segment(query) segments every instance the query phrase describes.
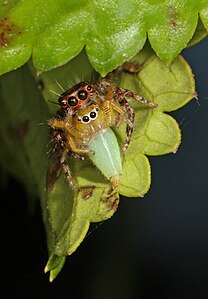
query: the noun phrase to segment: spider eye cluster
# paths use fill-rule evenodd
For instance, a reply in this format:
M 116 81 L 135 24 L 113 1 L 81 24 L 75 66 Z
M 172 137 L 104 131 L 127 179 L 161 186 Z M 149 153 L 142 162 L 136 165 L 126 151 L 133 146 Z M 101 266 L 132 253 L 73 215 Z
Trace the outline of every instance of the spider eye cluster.
M 94 109 L 90 112 L 89 113 L 82 116 L 83 117 L 78 117 L 78 121 L 79 121 L 85 124 L 89 123 L 91 120 L 95 120 L 98 116 L 98 113 L 99 109 L 97 108 L 95 109 Z
M 75 107 L 80 105 L 80 102 L 78 101 L 83 101 L 87 99 L 88 95 L 87 91 L 85 90 L 79 90 L 77 96 L 70 96 L 67 101 L 69 107 Z M 63 102 L 62 103 L 63 105 Z
M 87 82 L 81 82 L 76 85 L 70 89 L 63 93 L 59 99 L 59 102 L 62 108 L 65 109 L 69 108 L 74 109 L 76 109 L 80 107 L 85 100 L 87 100 L 89 95 L 93 93 L 93 89 L 89 83 L 89 82 L 85 81 Z

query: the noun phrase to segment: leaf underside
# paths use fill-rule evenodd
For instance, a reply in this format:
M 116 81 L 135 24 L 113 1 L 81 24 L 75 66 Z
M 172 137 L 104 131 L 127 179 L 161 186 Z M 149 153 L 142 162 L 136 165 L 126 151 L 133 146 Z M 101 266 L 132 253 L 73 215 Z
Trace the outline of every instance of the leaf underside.
M 120 0 L 102 1 L 76 0 L 72 1 L 64 0 L 32 0 L 7 1 L 0 0 L 1 11 L 0 32 L 0 74 L 4 73 L 17 68 L 24 64 L 32 54 L 34 64 L 37 70 L 41 72 L 55 68 L 64 64 L 80 53 L 84 46 L 92 66 L 103 76 L 134 56 L 142 49 L 148 36 L 151 46 L 159 57 L 166 63 L 170 64 L 183 48 L 196 42 L 206 36 L 208 28 L 208 4 L 206 0 L 151 0 L 131 1 Z

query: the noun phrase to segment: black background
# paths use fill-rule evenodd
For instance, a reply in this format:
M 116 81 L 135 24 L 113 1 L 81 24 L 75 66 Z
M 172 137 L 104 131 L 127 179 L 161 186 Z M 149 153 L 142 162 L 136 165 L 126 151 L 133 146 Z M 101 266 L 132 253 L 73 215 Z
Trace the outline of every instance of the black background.
M 199 96 L 199 106 L 195 100 L 172 114 L 181 125 L 183 137 L 182 143 L 177 153 L 158 157 L 150 157 L 152 169 L 152 184 L 149 193 L 142 199 L 132 199 L 122 198 L 119 208 L 114 217 L 96 228 L 92 227 L 91 232 L 77 251 L 69 258 L 60 274 L 51 285 L 48 281 L 48 277 L 43 271 L 47 258 L 47 253 L 44 229 L 41 218 L 41 210 L 37 208 L 35 214 L 28 215 L 27 199 L 23 189 L 14 179 L 10 179 L 8 189 L 1 191 L 1 258 L 0 262 L 1 280 L 0 294 L 2 298 L 71 298 L 102 299 L 111 298 L 116 299 L 157 298 L 161 299 L 208 298 L 208 154 L 208 59 L 208 38 L 197 45 L 184 51 L 183 55 L 189 62 L 194 72 Z

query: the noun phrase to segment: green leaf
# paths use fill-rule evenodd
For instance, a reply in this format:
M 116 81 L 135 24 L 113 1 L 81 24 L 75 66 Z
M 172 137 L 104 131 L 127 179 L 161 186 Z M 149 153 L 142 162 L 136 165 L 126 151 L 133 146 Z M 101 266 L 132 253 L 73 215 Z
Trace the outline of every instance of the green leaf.
M 108 184 L 98 172 L 96 168 L 92 166 L 90 162 L 76 161 L 71 160 L 69 163 L 77 177 L 77 182 L 79 189 L 74 191 L 70 190 L 68 184 L 66 184 L 65 176 L 61 176 L 55 184 L 51 191 L 48 192 L 48 197 L 47 206 L 52 230 L 56 240 L 54 251 L 56 255 L 64 255 L 73 253 L 79 245 L 85 236 L 88 229 L 90 221 L 96 222 L 104 220 L 112 216 L 115 211 L 113 204 L 109 206 L 109 202 L 105 202 L 105 197 L 107 196 Z M 113 202 L 115 200 L 119 196 L 112 198 Z M 88 192 L 90 192 L 90 196 L 88 197 Z
M 0 18 L 3 18 L 11 9 L 12 8 L 21 0 L 0 0 Z
M 171 63 L 174 59 L 193 37 L 197 25 L 199 12 L 206 30 L 208 26 L 208 3 L 204 0 L 145 0 L 137 1 L 131 0 L 127 1 L 121 0 L 100 1 L 78 0 L 74 1 L 60 0 L 21 0 L 11 2 L 8 7 L 12 10 L 2 9 L 2 16 L 8 12 L 6 16 L 0 22 L 0 75 L 23 65 L 33 54 L 33 62 L 39 72 L 48 70 L 64 64 L 80 53 L 85 45 L 90 61 L 95 69 L 103 76 L 134 56 L 145 44 L 147 34 L 152 47 L 160 58 L 167 63 Z
M 141 67 L 135 82 L 136 88 L 133 86 L 125 85 L 127 88 L 132 89 L 141 94 L 146 98 L 153 100 L 158 104 L 157 110 L 170 112 L 175 110 L 186 104 L 191 99 L 195 96 L 195 87 L 194 78 L 191 70 L 189 66 L 180 55 L 171 65 L 167 66 L 159 59 L 158 59 L 156 55 L 153 55 L 147 59 L 149 60 L 144 61 L 141 53 L 131 60 L 133 61 L 137 58 L 141 66 Z M 124 84 L 126 79 L 124 77 Z
M 111 217 L 118 207 L 119 196 L 116 192 L 109 197 L 110 184 L 90 161 L 80 161 L 70 158 L 68 161 L 79 189 L 72 191 L 68 185 L 63 174 L 51 183 L 51 187 L 48 192 L 44 192 L 46 171 L 48 166 L 46 154 L 48 141 L 48 134 L 47 121 L 50 117 L 49 109 L 54 112 L 58 107 L 49 102 L 47 107 L 37 87 L 41 87 L 45 100 L 57 101 L 57 95 L 50 95 L 49 89 L 58 93 L 62 92 L 57 81 L 66 89 L 80 80 L 90 80 L 97 77 L 91 68 L 84 50 L 80 55 L 61 68 L 45 73 L 38 77 L 35 76 L 33 68 L 24 67 L 19 70 L 1 77 L 1 86 L 0 93 L 2 102 L 0 111 L 1 119 L 0 133 L 2 154 L 0 158 L 0 162 L 3 167 L 12 173 L 25 184 L 29 192 L 35 195 L 40 194 L 44 220 L 46 228 L 50 258 L 45 270 L 50 272 L 50 281 L 54 279 L 61 269 L 65 260 L 65 256 L 74 252 L 84 239 L 91 222 L 103 221 Z M 122 180 L 118 190 L 120 194 L 133 197 L 143 196 L 148 190 L 150 186 L 150 167 L 149 162 L 145 154 L 154 155 L 159 155 L 176 151 L 180 142 L 180 131 L 175 120 L 162 111 L 172 111 L 184 105 L 195 96 L 195 89 L 193 76 L 189 66 L 182 57 L 178 57 L 170 66 L 166 66 L 147 45 L 140 53 L 131 60 L 138 65 L 138 73 L 133 75 L 125 71 L 118 74 L 117 81 L 119 85 L 134 91 L 157 103 L 158 107 L 153 109 L 147 108 L 131 99 L 130 102 L 135 110 L 135 126 L 133 136 L 128 150 L 124 158 Z M 125 137 L 125 123 L 118 129 L 114 129 L 121 147 Z M 35 85 L 34 77 L 38 81 Z M 34 79 L 30 74 L 33 72 Z
M 138 138 L 138 142 L 141 146 L 143 148 L 143 152 L 148 155 L 159 155 L 168 153 L 173 152 L 174 154 L 177 150 L 181 140 L 180 130 L 176 121 L 170 116 L 165 114 L 158 111 L 158 112 L 153 115 L 150 120 L 148 126 L 146 130 L 146 134 L 140 138 Z
M 119 187 L 119 193 L 125 196 L 132 197 L 139 197 L 137 196 L 143 197 L 145 193 L 149 190 L 151 179 L 151 173 L 149 161 L 145 155 L 134 152 L 134 156 L 132 152 L 131 155 L 127 153 L 125 157 L 124 156 L 123 167 L 123 172 L 122 179 L 121 183 Z
M 181 51 L 186 46 L 188 42 L 192 37 L 197 25 L 198 17 L 197 10 L 200 6 L 196 5 L 195 1 L 180 1 L 160 1 L 163 2 L 158 7 L 158 14 L 157 15 L 154 14 L 150 24 L 150 28 L 148 34 L 149 40 L 153 48 L 159 57 L 167 63 L 171 63 L 173 60 Z M 160 17 L 158 18 L 159 13 Z
M 52 254 L 49 258 L 49 259 L 45 268 L 45 273 L 49 271 L 50 271 L 50 275 L 49 280 L 51 282 L 54 280 L 61 270 L 65 262 L 65 256 L 58 256 L 54 254 Z
M 37 197 L 44 194 L 46 170 L 47 168 L 47 163 L 46 146 L 48 142 L 48 129 L 46 124 L 46 120 L 49 115 L 48 109 L 40 93 L 37 88 L 36 84 L 27 67 L 26 66 L 16 71 L 5 75 L 0 78 L 0 96 L 1 100 L 0 119 L 0 129 L 1 149 L 0 162 L 4 169 L 8 171 L 21 181 L 23 183 L 30 194 Z
M 199 18 L 198 21 L 197 27 L 195 32 L 192 38 L 189 42 L 187 46 L 188 47 L 190 47 L 196 44 L 206 37 L 208 34 L 208 32 L 205 27 L 201 20 L 201 18 Z
M 149 162 L 145 154 L 152 155 L 159 155 L 169 153 L 175 153 L 180 143 L 181 135 L 178 125 L 172 117 L 162 112 L 175 110 L 184 105 L 195 96 L 195 86 L 191 69 L 182 57 L 178 57 L 170 66 L 166 66 L 153 52 L 148 46 L 130 61 L 139 64 L 139 73 L 134 75 L 123 71 L 117 78 L 119 85 L 134 91 L 157 103 L 157 108 L 151 109 L 137 103 L 133 99 L 129 101 L 135 108 L 135 126 L 132 140 L 123 161 L 123 171 L 122 180 L 118 190 L 120 194 L 130 197 L 143 196 L 148 190 L 150 186 L 150 167 Z M 51 273 L 50 279 L 53 280 L 60 270 L 64 262 L 60 257 L 73 253 L 84 239 L 88 230 L 90 222 L 102 221 L 112 216 L 118 206 L 118 197 L 117 193 L 109 199 L 107 193 L 110 187 L 109 183 L 90 161 L 80 161 L 70 158 L 68 162 L 73 173 L 79 189 L 71 191 L 63 175 L 57 180 L 47 195 L 46 204 L 47 209 L 46 221 L 48 236 L 48 241 L 51 257 L 45 269 Z M 89 80 L 93 75 L 84 51 L 78 56 L 63 67 L 41 75 L 38 79 L 43 81 L 43 93 L 46 99 L 51 99 L 56 103 L 57 95 L 50 96 L 48 89 L 51 89 L 57 93 L 61 91 L 55 80 L 65 88 L 69 88 L 68 81 L 72 81 L 72 85 L 76 83 L 75 78 Z M 114 129 L 121 146 L 125 138 L 125 123 L 118 129 Z M 57 107 L 48 102 L 51 110 Z M 79 65 L 77 71 L 75 65 Z M 89 199 L 86 195 L 90 194 Z
M 134 196 L 143 196 L 148 190 L 150 186 L 150 167 L 146 160 L 146 157 L 142 154 L 153 155 L 160 155 L 168 153 L 176 153 L 181 140 L 180 130 L 175 120 L 170 116 L 162 112 L 165 111 L 173 111 L 184 105 L 194 97 L 196 96 L 194 79 L 190 67 L 182 57 L 178 57 L 170 66 L 167 66 L 152 53 L 150 49 L 145 49 L 132 59 L 132 62 L 137 62 L 140 69 L 137 75 L 125 74 L 122 75 L 118 84 L 126 88 L 134 91 L 148 99 L 153 101 L 158 104 L 157 108 L 150 110 L 140 106 L 132 100 L 131 103 L 134 106 L 136 115 L 135 120 L 135 126 L 132 140 L 124 160 L 122 181 L 120 190 L 121 194 L 131 197 Z M 124 141 L 125 126 L 116 131 L 121 142 Z
M 200 14 L 202 21 L 207 31 L 208 31 L 208 9 L 207 4 L 204 9 L 203 8 Z
M 45 272 L 50 271 L 50 282 L 57 276 L 64 263 L 63 257 L 72 254 L 78 247 L 85 237 L 89 228 L 90 222 L 98 222 L 103 221 L 111 217 L 117 209 L 119 198 L 118 192 L 110 198 L 107 197 L 109 189 L 107 180 L 105 183 L 103 178 L 92 165 L 88 161 L 88 165 L 82 161 L 79 163 L 70 162 L 70 166 L 74 165 L 73 169 L 75 174 L 77 173 L 77 182 L 79 186 L 79 190 L 74 191 L 70 190 L 63 175 L 57 180 L 53 188 L 48 193 L 46 201 L 48 222 L 47 227 L 48 235 L 49 239 L 48 242 L 51 255 L 45 269 Z M 76 171 L 75 168 L 79 168 Z M 90 191 L 90 197 L 88 194 Z

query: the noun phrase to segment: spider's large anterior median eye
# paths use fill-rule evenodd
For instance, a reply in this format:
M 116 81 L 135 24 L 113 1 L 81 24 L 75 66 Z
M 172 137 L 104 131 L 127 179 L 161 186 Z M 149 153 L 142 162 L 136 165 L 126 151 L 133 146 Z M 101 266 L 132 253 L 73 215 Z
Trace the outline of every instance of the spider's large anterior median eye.
M 96 118 L 97 114 L 95 111 L 91 111 L 93 112 L 90 112 L 90 118 L 92 119 Z
M 68 98 L 68 102 L 69 106 L 77 106 L 78 102 L 78 99 L 76 97 L 72 96 Z
M 85 100 L 86 99 L 88 95 L 87 91 L 83 90 L 81 90 L 78 92 L 78 96 L 80 100 Z
M 88 123 L 90 119 L 89 116 L 86 115 L 82 117 L 82 121 L 85 123 Z
M 89 118 L 92 120 L 95 120 L 98 116 L 99 107 L 98 109 L 96 106 L 96 108 L 92 110 L 89 114 Z

